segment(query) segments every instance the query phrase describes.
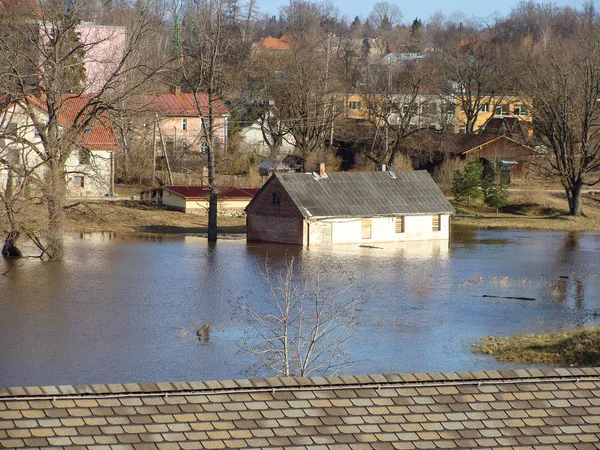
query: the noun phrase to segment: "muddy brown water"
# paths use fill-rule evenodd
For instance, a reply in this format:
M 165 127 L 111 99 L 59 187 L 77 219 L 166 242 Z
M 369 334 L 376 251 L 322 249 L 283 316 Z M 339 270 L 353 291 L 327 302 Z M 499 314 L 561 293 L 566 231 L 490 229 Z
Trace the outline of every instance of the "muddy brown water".
M 45 263 L 32 259 L 0 262 L 0 322 L 0 387 L 35 385 L 223 379 L 247 377 L 253 359 L 240 348 L 249 325 L 235 312 L 238 298 L 251 302 L 265 291 L 265 285 L 257 270 L 267 257 L 275 263 L 293 254 L 299 271 L 318 270 L 327 279 L 345 283 L 352 279 L 355 292 L 362 292 L 360 322 L 346 348 L 354 363 L 348 373 L 453 371 L 516 367 L 471 352 L 471 344 L 482 336 L 548 331 L 599 324 L 594 313 L 600 311 L 600 233 L 583 233 L 473 229 L 454 227 L 451 241 L 376 245 L 374 249 L 356 246 L 326 247 L 306 250 L 291 246 L 247 244 L 243 241 L 221 240 L 214 246 L 197 237 L 147 236 L 117 236 L 110 234 L 69 235 L 66 239 L 66 259 L 60 263 Z M 210 339 L 199 340 L 195 333 L 205 323 L 211 323 Z M 482 297 L 486 295 L 529 297 L 536 301 Z

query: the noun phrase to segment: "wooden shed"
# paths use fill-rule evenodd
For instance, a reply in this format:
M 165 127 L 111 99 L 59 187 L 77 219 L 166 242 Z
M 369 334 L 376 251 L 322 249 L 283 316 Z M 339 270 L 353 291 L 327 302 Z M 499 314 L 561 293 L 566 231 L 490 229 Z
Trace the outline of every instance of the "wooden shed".
M 455 211 L 428 173 L 424 171 L 395 173 L 390 171 L 368 172 L 346 172 L 326 174 L 322 166 L 318 172 L 273 174 L 246 208 L 248 241 L 263 241 L 310 246 L 319 244 L 391 242 L 449 238 L 450 217 Z

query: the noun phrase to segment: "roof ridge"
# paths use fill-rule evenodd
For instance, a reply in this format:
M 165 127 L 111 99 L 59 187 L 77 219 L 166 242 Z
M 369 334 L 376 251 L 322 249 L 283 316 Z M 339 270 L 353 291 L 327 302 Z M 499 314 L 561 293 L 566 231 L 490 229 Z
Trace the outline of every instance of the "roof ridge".
M 22 399 L 46 397 L 52 398 L 75 397 L 146 395 L 160 395 L 164 396 L 185 393 L 186 395 L 229 392 L 324 389 L 404 387 L 426 387 L 437 385 L 485 384 L 503 382 L 514 382 L 555 381 L 569 379 L 600 378 L 600 368 L 534 368 L 532 369 L 498 370 L 465 372 L 406 373 L 398 374 L 347 375 L 320 377 L 279 377 L 226 380 L 194 381 L 188 382 L 144 382 L 140 383 L 40 386 L 0 388 L 0 400 Z

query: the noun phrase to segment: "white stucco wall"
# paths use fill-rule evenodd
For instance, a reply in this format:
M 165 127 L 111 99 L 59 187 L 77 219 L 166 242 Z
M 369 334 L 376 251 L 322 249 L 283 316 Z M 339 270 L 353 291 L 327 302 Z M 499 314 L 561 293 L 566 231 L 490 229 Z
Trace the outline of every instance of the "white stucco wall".
M 363 239 L 362 234 L 363 219 L 354 218 L 346 219 L 340 218 L 319 220 L 315 219 L 308 221 L 308 242 L 305 241 L 305 245 L 358 243 L 365 244 L 377 242 L 389 242 L 431 240 L 449 240 L 449 234 L 450 218 L 448 214 L 441 215 L 440 226 L 440 231 L 432 231 L 433 216 L 429 215 L 415 216 L 404 216 L 404 232 L 396 234 L 396 217 L 377 217 L 371 218 L 371 237 Z
M 252 147 L 255 152 L 262 156 L 270 156 L 270 149 L 265 140 L 259 123 L 256 122 L 251 125 L 241 130 L 240 135 L 244 143 Z M 293 153 L 295 148 L 293 144 L 293 138 L 291 135 L 287 135 L 284 139 L 280 148 L 279 155 L 284 156 Z
M 111 152 L 106 150 L 94 150 L 89 152 L 89 163 L 84 164 L 80 164 L 79 154 L 77 151 L 69 155 L 66 167 L 66 178 L 68 195 L 79 197 L 100 197 L 110 193 L 111 167 Z M 75 179 L 78 175 L 84 177 L 84 187 L 75 186 Z

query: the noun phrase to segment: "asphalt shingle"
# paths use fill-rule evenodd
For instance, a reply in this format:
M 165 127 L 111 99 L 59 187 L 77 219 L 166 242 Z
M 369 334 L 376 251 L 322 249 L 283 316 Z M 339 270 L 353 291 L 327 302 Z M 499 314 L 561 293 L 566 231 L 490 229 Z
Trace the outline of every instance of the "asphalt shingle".
M 0 396 L 0 448 L 62 447 L 67 448 L 156 448 L 173 449 L 196 448 L 301 448 L 305 449 L 450 448 L 597 448 L 600 438 L 600 387 L 600 369 L 562 369 L 554 371 L 521 371 L 431 374 L 287 379 L 284 385 L 271 379 L 228 382 L 135 384 L 113 385 L 106 389 L 94 389 L 61 387 L 62 394 L 51 388 L 5 389 Z M 544 399 L 537 399 L 533 394 L 544 393 Z

